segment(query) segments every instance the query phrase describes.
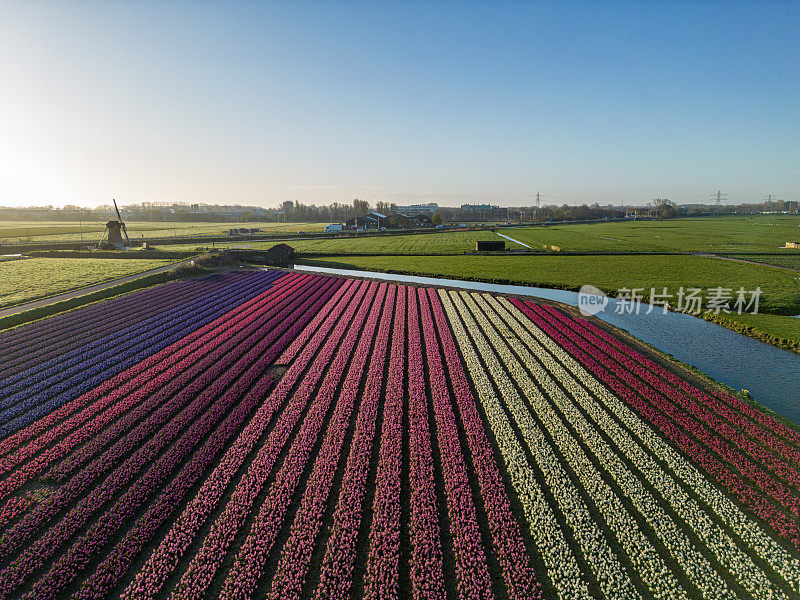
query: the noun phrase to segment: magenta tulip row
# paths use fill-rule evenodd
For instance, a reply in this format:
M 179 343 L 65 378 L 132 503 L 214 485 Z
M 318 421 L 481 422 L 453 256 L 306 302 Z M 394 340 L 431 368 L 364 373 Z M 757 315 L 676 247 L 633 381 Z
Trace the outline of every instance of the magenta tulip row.
M 414 600 L 428 599 L 441 600 L 445 598 L 441 541 L 439 535 L 439 516 L 437 511 L 431 438 L 428 422 L 427 399 L 424 377 L 422 344 L 420 334 L 417 297 L 411 288 L 408 295 L 408 366 L 410 445 L 410 530 L 411 548 L 410 567 L 412 590 Z
M 767 444 L 792 464 L 800 464 L 800 449 L 795 444 L 800 443 L 800 432 L 789 428 L 769 415 L 746 404 L 740 399 L 720 391 L 718 399 L 698 389 L 661 366 L 645 357 L 625 343 L 585 320 L 579 319 L 574 322 L 585 330 L 598 336 L 615 347 L 640 364 L 699 401 L 734 425 L 738 426 L 754 438 Z
M 109 469 L 118 458 L 137 448 L 133 454 L 61 520 L 25 550 L 0 576 L 0 592 L 14 587 L 38 566 L 112 497 L 120 491 L 189 425 L 189 429 L 182 438 L 183 443 L 175 444 L 148 473 L 150 477 L 141 478 L 127 494 L 138 493 L 139 504 L 149 498 L 175 466 L 168 468 L 162 461 L 174 460 L 180 462 L 209 429 L 197 430 L 204 422 L 210 428 L 253 383 L 261 375 L 258 369 L 247 371 L 255 362 L 263 370 L 285 346 L 287 335 L 282 346 L 269 352 L 290 324 L 283 314 L 282 318 L 287 324 L 282 327 L 270 327 L 266 324 L 237 346 L 221 345 L 214 353 L 218 359 L 213 368 L 205 372 L 98 459 L 79 472 L 55 494 L 12 530 L 0 546 L 4 552 L 12 550 L 57 513 L 74 501 Z M 61 569 L 58 562 L 53 568 L 54 581 L 59 581 L 71 569 Z M 240 380 L 216 403 L 217 409 L 205 412 L 209 405 L 236 381 Z M 123 497 L 121 510 L 131 510 L 139 506 Z M 183 454 L 175 454 L 179 447 L 184 449 Z M 139 447 L 151 433 L 156 434 Z M 204 413 L 210 416 L 195 420 Z M 178 417 L 170 418 L 179 409 Z M 87 556 L 79 550 L 77 556 Z M 191 404 L 180 410 L 190 400 Z
M 711 439 L 715 441 L 714 449 L 729 461 L 731 457 L 736 457 L 735 463 L 739 467 L 746 465 L 742 472 L 760 471 L 761 466 L 777 475 L 778 481 L 765 480 L 768 493 L 794 514 L 800 516 L 800 499 L 793 490 L 784 488 L 781 482 L 785 482 L 797 489 L 800 485 L 800 472 L 778 456 L 762 443 L 750 436 L 760 434 L 759 429 L 747 419 L 739 419 L 737 424 L 745 430 L 751 425 L 754 429 L 749 436 L 737 429 L 705 407 L 706 402 L 710 402 L 711 408 L 716 408 L 714 398 L 705 397 L 702 405 L 689 394 L 681 392 L 653 374 L 649 370 L 616 349 L 556 309 L 549 307 L 545 309 L 574 333 L 581 336 L 623 367 L 629 372 L 628 379 L 634 374 L 660 393 L 685 409 L 698 423 L 695 427 L 706 433 L 703 439 Z M 740 455 L 737 450 L 747 453 L 748 457 Z M 719 438 L 715 440 L 712 432 L 716 432 Z M 759 464 L 752 464 L 751 459 Z
M 682 452 L 714 480 L 735 495 L 755 513 L 767 522 L 781 535 L 800 548 L 800 533 L 795 521 L 776 507 L 771 501 L 755 490 L 721 461 L 686 433 L 686 426 L 692 426 L 675 413 L 673 404 L 664 398 L 650 397 L 624 384 L 621 378 L 626 369 L 610 360 L 597 360 L 591 356 L 591 345 L 580 337 L 564 335 L 525 304 L 512 300 L 530 319 L 623 399 L 658 430 L 679 447 Z
M 130 393 L 143 382 L 152 379 L 175 363 L 183 359 L 197 347 L 202 347 L 241 318 L 246 316 L 259 306 L 264 299 L 276 293 L 277 288 L 271 288 L 181 339 L 70 402 L 64 405 L 0 442 L 0 457 L 19 449 L 28 440 L 37 440 L 36 445 L 21 448 L 26 451 L 36 452 L 43 447 L 39 436 L 57 425 L 57 429 L 52 439 L 59 439 L 72 429 L 78 427 L 124 395 Z M 296 281 L 294 275 L 290 274 L 280 283 L 284 286 L 291 285 Z M 109 402 L 97 402 L 102 398 L 110 398 Z M 137 376 L 146 373 L 140 380 L 136 380 Z M 0 473 L 6 472 L 7 468 L 0 468 Z M 20 463 L 12 461 L 11 467 Z M 78 415 L 73 414 L 80 410 L 84 411 Z M 192 346 L 198 339 L 202 341 Z
M 409 288 L 400 285 L 397 292 L 389 368 L 384 398 L 383 418 L 372 512 L 372 523 L 369 538 L 369 547 L 364 587 L 364 600 L 396 600 L 399 596 L 399 585 L 401 492 L 404 381 L 405 373 L 406 304 L 406 293 Z M 333 592 L 330 597 L 338 597 Z M 317 598 L 322 598 L 323 594 L 318 594 Z M 323 591 L 329 588 L 320 586 Z
M 386 302 L 369 366 L 352 442 L 340 488 L 340 492 L 322 564 L 317 587 L 313 597 L 317 599 L 345 600 L 349 597 L 356 554 L 356 543 L 362 520 L 363 505 L 371 456 L 376 429 L 393 315 L 397 315 L 397 286 L 392 285 L 381 289 L 381 295 L 386 291 Z
M 264 400 L 253 418 L 228 450 L 219 465 L 206 480 L 200 490 L 183 511 L 164 539 L 126 590 L 124 597 L 134 599 L 150 599 L 156 594 L 196 536 L 198 530 L 217 506 L 227 486 L 261 437 L 269 422 L 305 369 L 314 357 L 336 320 L 332 319 L 320 328 L 315 327 L 315 334 L 298 359 L 287 372 L 270 395 Z M 305 404 L 301 400 L 302 393 L 298 392 L 281 414 L 280 421 L 275 427 L 266 446 L 277 437 L 288 438 Z M 322 308 L 318 300 L 310 312 L 317 313 L 311 325 L 315 324 L 319 315 L 328 315 L 335 304 L 334 315 L 339 316 L 353 296 L 349 292 L 353 282 L 349 280 L 339 287 L 340 280 L 330 280 L 338 282 L 332 288 L 340 287 L 332 299 Z M 250 469 L 250 473 L 260 469 L 256 459 Z M 239 492 L 234 494 L 231 503 L 241 497 L 241 487 Z M 233 504 L 229 504 L 225 510 L 229 513 Z
M 321 433 L 325 418 L 347 371 L 349 377 L 356 374 L 347 368 L 377 291 L 377 284 L 371 283 L 355 317 L 334 357 L 299 431 L 292 442 L 287 455 L 266 496 L 224 582 L 220 597 L 226 599 L 250 597 L 263 573 L 266 561 L 294 494 L 307 469 L 310 455 Z M 348 409 L 348 402 L 341 402 L 335 408 L 328 427 L 333 431 Z M 308 484 L 313 488 L 313 475 Z
M 449 388 L 436 334 L 436 327 L 431 315 L 430 301 L 424 289 L 414 289 L 418 297 L 434 413 L 442 473 L 446 492 L 451 535 L 453 541 L 457 583 L 461 597 L 489 600 L 493 598 L 490 578 L 483 547 L 464 457 L 462 452 Z M 447 327 L 446 321 L 439 325 Z
M 255 500 L 265 484 L 279 455 L 306 406 L 312 402 L 301 428 L 273 484 L 268 491 L 264 506 L 279 509 L 279 500 L 286 500 L 301 474 L 302 459 L 303 441 L 312 436 L 314 427 L 318 427 L 328 408 L 331 394 L 338 384 L 337 372 L 341 374 L 355 342 L 356 333 L 366 317 L 368 302 L 362 302 L 369 286 L 363 283 L 354 287 L 348 296 L 345 310 L 321 350 L 316 351 L 311 347 L 299 357 L 311 361 L 305 376 L 298 378 L 305 368 L 293 366 L 281 380 L 271 396 L 277 396 L 280 405 L 291 391 L 294 382 L 289 380 L 290 372 L 294 371 L 296 382 L 299 378 L 300 386 L 293 394 L 290 402 L 235 489 L 220 515 L 215 520 L 172 594 L 172 598 L 198 598 L 202 596 L 225 559 L 231 543 L 252 511 Z M 317 385 L 327 371 L 325 382 L 315 395 Z M 130 586 L 126 592 L 128 598 L 143 597 L 135 595 Z M 137 579 L 134 584 L 148 584 L 147 580 Z M 323 332 L 317 339 L 324 339 L 327 332 Z M 256 520 L 264 518 L 260 513 Z M 144 589 L 148 595 L 152 590 Z
M 488 440 L 451 331 L 439 296 L 432 288 L 428 293 L 447 364 L 449 379 L 452 385 L 474 467 L 481 489 L 481 496 L 486 509 L 497 559 L 502 569 L 505 583 L 510 597 L 521 599 L 541 598 L 541 587 L 535 576 L 517 522 L 512 513 L 509 498 L 496 462 L 493 450 Z
M 3 404 L 6 408 L 0 416 L 0 435 L 12 433 L 94 388 L 121 372 L 139 363 L 143 360 L 225 313 L 245 298 L 258 293 L 264 286 L 252 284 L 244 287 L 237 285 L 219 295 L 216 302 L 190 306 L 156 317 L 154 323 L 146 322 L 131 333 L 132 338 L 118 345 L 116 339 L 104 344 L 104 351 L 98 355 L 90 349 L 81 349 L 74 354 L 72 362 L 65 357 L 64 365 L 56 364 L 54 374 L 3 400 Z M 36 380 L 38 375 L 30 379 Z
M 267 597 L 271 600 L 298 600 L 309 568 L 309 563 L 336 471 L 341 459 L 341 453 L 352 414 L 362 390 L 362 381 L 369 362 L 370 350 L 374 339 L 376 344 L 371 365 L 373 377 L 368 376 L 356 422 L 356 429 L 353 444 L 354 452 L 363 454 L 371 444 L 370 432 L 364 430 L 371 427 L 373 431 L 377 408 L 380 381 L 375 376 L 383 377 L 383 358 L 377 355 L 385 355 L 385 347 L 388 339 L 385 334 L 375 340 L 375 331 L 380 320 L 388 285 L 384 283 L 379 285 L 376 296 L 372 301 L 369 315 L 354 353 L 351 358 L 343 384 L 337 392 L 335 411 L 328 424 L 321 448 L 314 462 L 314 466 L 299 507 L 291 526 L 288 539 L 283 545 L 279 562 Z M 350 486 L 342 487 L 344 496 L 352 498 L 355 491 Z M 390 320 L 391 309 L 387 309 L 384 318 Z M 253 595 L 250 589 L 245 597 Z
M 0 498 L 79 446 L 79 451 L 50 472 L 51 477 L 59 478 L 97 450 L 116 438 L 162 403 L 166 398 L 204 372 L 206 368 L 213 365 L 227 348 L 234 348 L 240 339 L 259 326 L 268 318 L 280 313 L 281 308 L 293 301 L 298 290 L 291 283 L 285 288 L 273 288 L 260 296 L 260 300 L 251 305 L 251 310 L 226 321 L 172 355 L 178 362 L 156 376 L 152 369 L 141 372 L 120 387 L 101 386 L 109 389 L 111 393 L 98 397 L 94 403 L 111 409 L 98 415 L 92 410 L 93 418 L 87 422 L 83 413 L 58 427 L 49 430 L 15 453 L 0 460 L 0 474 L 13 470 L 9 477 L 0 482 Z M 277 309 L 266 313 L 259 312 L 274 302 Z M 34 459 L 20 469 L 19 465 L 24 459 L 36 455 Z M 41 454 L 36 454 L 54 441 L 58 442 Z M 74 429 L 72 434 L 65 436 L 68 427 Z M 169 363 L 159 363 L 159 368 Z

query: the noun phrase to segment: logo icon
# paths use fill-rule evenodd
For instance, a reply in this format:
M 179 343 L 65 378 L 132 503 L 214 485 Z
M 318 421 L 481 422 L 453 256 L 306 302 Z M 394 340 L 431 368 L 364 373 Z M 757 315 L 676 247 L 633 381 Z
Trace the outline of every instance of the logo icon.
M 578 307 L 580 312 L 585 316 L 592 316 L 604 310 L 608 302 L 608 298 L 604 292 L 597 288 L 591 285 L 583 285 L 578 292 Z

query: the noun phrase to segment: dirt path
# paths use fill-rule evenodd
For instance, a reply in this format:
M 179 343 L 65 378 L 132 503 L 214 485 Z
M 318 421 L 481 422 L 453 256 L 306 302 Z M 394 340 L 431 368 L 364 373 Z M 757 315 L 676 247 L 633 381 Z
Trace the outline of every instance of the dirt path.
M 194 259 L 190 258 L 165 265 L 152 269 L 119 278 L 106 281 L 96 284 L 76 289 L 56 295 L 14 306 L 0 310 L 0 318 L 20 313 L 31 309 L 43 307 L 48 305 L 105 289 L 141 278 L 142 277 L 167 271 L 181 264 Z
M 786 271 L 800 273 L 800 269 L 755 261 L 730 257 L 722 256 L 714 254 L 702 253 L 696 253 L 695 256 L 703 257 L 721 260 L 724 260 L 742 263 L 760 266 L 764 266 Z

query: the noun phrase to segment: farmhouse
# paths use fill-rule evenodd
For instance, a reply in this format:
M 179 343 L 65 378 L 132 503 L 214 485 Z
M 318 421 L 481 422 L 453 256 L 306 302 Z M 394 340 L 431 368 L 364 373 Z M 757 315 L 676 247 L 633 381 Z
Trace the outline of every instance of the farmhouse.
M 432 227 L 435 225 L 434 224 L 429 213 L 423 213 L 409 214 L 404 211 L 393 214 L 388 217 L 388 223 L 391 228 L 409 228 Z
M 290 246 L 284 243 L 282 243 L 271 247 L 266 253 L 266 260 L 267 264 L 277 266 L 286 266 L 296 254 L 295 250 Z
M 388 216 L 377 212 L 370 212 L 365 215 L 351 219 L 345 222 L 347 227 L 353 229 L 377 229 L 388 225 Z

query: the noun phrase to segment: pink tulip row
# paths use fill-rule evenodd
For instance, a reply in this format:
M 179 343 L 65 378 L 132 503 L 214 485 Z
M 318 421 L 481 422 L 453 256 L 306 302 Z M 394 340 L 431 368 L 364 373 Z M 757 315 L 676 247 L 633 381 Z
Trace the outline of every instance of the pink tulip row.
M 370 349 L 375 338 L 375 331 L 380 320 L 388 284 L 382 283 L 379 287 L 358 345 L 348 367 L 347 376 L 337 394 L 335 411 L 327 427 L 320 451 L 317 456 L 298 510 L 291 526 L 288 539 L 283 546 L 279 562 L 267 597 L 272 600 L 297 600 L 300 596 L 316 539 L 337 468 L 341 460 L 341 453 L 352 414 L 362 389 L 361 381 L 369 363 Z M 356 422 L 355 437 L 353 441 L 353 452 L 363 454 L 371 447 L 371 436 L 374 431 L 380 381 L 376 376 L 383 377 L 383 361 L 371 363 L 372 371 L 368 376 Z M 383 350 L 376 347 L 373 358 L 378 361 L 377 355 L 384 354 L 388 337 L 384 333 L 383 340 L 379 336 L 375 344 L 382 344 Z M 342 488 L 344 497 L 352 498 L 355 492 L 348 484 Z M 390 321 L 391 304 L 385 313 L 384 320 Z
M 800 464 L 800 449 L 777 434 L 778 431 L 791 440 L 800 443 L 800 433 L 788 427 L 765 413 L 745 404 L 739 399 L 720 391 L 717 395 L 729 404 L 698 389 L 661 366 L 645 357 L 631 347 L 586 320 L 579 319 L 574 322 L 588 332 L 600 337 L 605 341 L 613 345 L 635 361 L 699 401 L 704 406 L 709 408 L 745 431 L 755 439 L 767 444 L 792 464 Z
M 61 480 L 103 448 L 117 439 L 134 424 L 147 415 L 173 394 L 188 384 L 198 390 L 204 389 L 200 380 L 213 381 L 212 372 L 222 373 L 220 367 L 221 361 L 231 365 L 257 341 L 260 330 L 274 328 L 282 323 L 283 331 L 292 324 L 286 320 L 285 310 L 312 291 L 317 284 L 311 279 L 305 285 L 286 289 L 255 310 L 246 319 L 242 319 L 224 334 L 216 338 L 209 344 L 219 348 L 218 352 L 206 354 L 199 360 L 199 356 L 191 357 L 186 360 L 183 368 L 189 370 L 172 370 L 178 376 L 171 380 L 164 378 L 156 388 L 157 392 L 113 425 L 98 434 L 84 439 L 81 448 L 50 468 L 46 475 L 48 479 Z M 137 390 L 136 398 L 148 397 L 141 390 Z M 144 435 L 146 428 L 141 426 Z M 145 423 L 153 418 L 152 414 Z M 200 347 L 201 355 L 205 351 Z
M 251 331 L 270 316 L 280 315 L 279 309 L 264 313 L 258 311 L 274 303 L 278 309 L 295 299 L 294 292 L 303 292 L 290 285 L 283 294 L 275 288 L 262 296 L 262 300 L 252 305 L 252 310 L 237 316 L 186 346 L 173 356 L 182 360 L 156 376 L 149 370 L 139 374 L 97 401 L 111 409 L 86 422 L 86 413 L 80 414 L 61 426 L 46 431 L 32 442 L 15 453 L 0 460 L 0 473 L 14 469 L 10 476 L 0 483 L 0 498 L 8 493 L 83 443 L 74 459 L 58 465 L 59 469 L 51 469 L 50 477 L 61 477 L 98 448 L 117 438 L 133 424 L 149 413 L 175 391 L 190 382 L 216 362 L 220 347 L 228 348 L 235 347 L 243 332 Z M 20 469 L 18 465 L 25 459 L 34 455 L 53 441 L 59 442 Z M 109 429 L 104 429 L 121 414 L 122 419 Z M 68 427 L 75 429 L 69 436 L 64 437 Z
M 383 418 L 372 512 L 372 521 L 364 587 L 364 600 L 397 600 L 399 591 L 401 488 L 404 380 L 405 370 L 406 306 L 406 286 L 398 286 L 388 375 L 383 408 Z
M 439 536 L 439 517 L 437 509 L 431 441 L 431 434 L 428 424 L 427 397 L 425 386 L 423 364 L 423 353 L 420 334 L 417 296 L 409 289 L 408 300 L 408 367 L 410 442 L 410 527 L 411 551 L 410 565 L 413 600 L 445 599 L 441 542 Z
M 781 535 L 800 548 L 800 532 L 795 522 L 742 480 L 743 479 L 684 432 L 681 421 L 674 422 L 663 413 L 669 415 L 673 404 L 665 400 L 651 403 L 633 389 L 625 385 L 618 376 L 625 370 L 611 361 L 601 363 L 594 359 L 584 350 L 589 344 L 579 338 L 569 338 L 552 327 L 525 304 L 512 300 L 517 307 L 546 333 L 621 397 L 658 430 L 677 445 L 680 450 L 714 480 L 735 495 L 756 514 L 766 521 Z
M 0 592 L 7 593 L 51 555 L 109 499 L 121 490 L 170 443 L 188 426 L 188 430 L 148 472 L 146 476 L 139 479 L 117 505 L 124 517 L 126 511 L 134 510 L 157 490 L 162 482 L 229 408 L 253 383 L 261 373 L 255 370 L 246 375 L 248 368 L 262 356 L 261 370 L 273 360 L 279 350 L 266 357 L 265 353 L 274 343 L 283 330 L 263 328 L 261 332 L 262 339 L 244 356 L 228 369 L 229 361 L 220 361 L 217 373 L 197 387 L 193 384 L 179 394 L 190 398 L 199 393 L 192 403 L 150 439 L 75 507 L 65 517 L 31 545 L 0 575 Z M 101 458 L 78 474 L 36 512 L 39 518 L 21 528 L 23 533 L 30 533 L 37 521 L 47 520 L 90 485 L 102 471 L 96 468 L 105 462 Z M 37 597 L 48 590 L 58 590 L 65 576 L 74 575 L 74 570 L 57 563 L 51 572 L 52 577 L 39 580 L 43 587 L 36 593 Z M 65 560 L 80 560 L 89 554 L 78 549 L 77 555 L 67 554 Z M 115 517 L 113 509 L 102 516 L 100 523 Z M 5 548 L 21 537 L 11 534 L 11 542 L 3 540 Z M 215 398 L 219 398 L 210 411 L 205 410 Z M 122 444 L 126 450 L 135 448 L 137 444 Z M 232 384 L 232 388 L 220 398 L 221 393 Z
M 716 419 L 707 411 L 683 394 L 665 384 L 661 385 L 646 369 L 589 333 L 584 333 L 582 339 L 590 343 L 585 349 L 596 359 L 618 367 L 620 378 L 653 402 L 672 401 L 667 403 L 675 420 L 685 424 L 687 429 L 725 460 L 733 464 L 767 494 L 792 513 L 800 516 L 800 499 L 781 483 L 762 470 L 764 465 L 777 473 L 779 477 L 797 485 L 800 477 L 794 470 L 754 441 Z M 581 328 L 560 321 L 566 332 L 581 334 Z M 748 451 L 752 458 L 761 459 L 762 464 L 755 464 L 746 456 L 738 452 L 737 448 Z M 542 316 L 550 311 L 543 308 L 532 308 Z M 551 316 L 550 324 L 559 324 Z M 653 387 L 644 386 L 643 381 L 651 383 Z M 687 412 L 680 411 L 679 405 L 683 407 Z M 639 378 L 634 377 L 634 372 Z
M 105 382 L 96 388 L 71 401 L 0 442 L 0 457 L 17 450 L 27 441 L 36 439 L 33 452 L 37 451 L 43 446 L 39 441 L 44 432 L 56 428 L 55 439 L 59 439 L 97 414 L 115 400 L 135 389 L 129 382 L 141 374 L 146 373 L 144 380 L 150 380 L 176 362 L 183 359 L 191 350 L 190 346 L 199 340 L 203 340 L 197 346 L 202 346 L 248 313 L 265 298 L 274 295 L 283 285 L 292 284 L 295 280 L 294 274 L 289 274 L 278 285 L 255 297 L 139 363 Z M 104 397 L 111 399 L 107 402 L 97 402 Z M 68 418 L 79 410 L 84 410 L 78 415 Z M 20 462 L 12 461 L 12 467 Z M 26 453 L 29 447 L 23 447 Z
M 39 492 L 30 490 L 25 492 L 21 495 L 9 498 L 0 510 L 0 533 L 7 528 L 39 502 L 44 496 Z
M 312 360 L 324 363 L 341 338 L 341 332 L 354 315 L 361 296 L 355 296 L 354 280 L 348 280 L 340 287 L 342 280 L 331 279 L 339 289 L 320 311 L 329 314 L 334 304 L 333 317 L 318 327 L 301 354 L 281 379 L 276 387 L 263 402 L 254 416 L 196 495 L 183 511 L 164 539 L 122 596 L 130 600 L 143 600 L 153 598 L 193 541 L 198 530 L 217 506 L 227 486 L 261 437 L 276 411 L 283 403 Z M 223 557 L 225 549 L 245 517 L 263 481 L 248 488 L 253 474 L 262 473 L 266 476 L 274 463 L 275 453 L 265 449 L 275 447 L 280 448 L 288 437 L 315 387 L 311 382 L 314 378 L 309 375 L 307 387 L 294 394 L 289 405 L 285 407 L 272 433 L 240 485 L 234 493 L 223 514 L 215 523 L 210 534 L 204 540 L 197 563 L 210 559 L 210 550 L 219 551 Z M 318 356 L 319 349 L 345 308 L 349 310 Z M 236 518 L 236 514 L 240 515 L 239 525 L 231 526 L 226 533 L 223 526 Z M 317 303 L 310 312 L 318 311 L 321 307 Z M 209 567 L 209 578 L 214 574 Z M 320 377 L 325 364 L 319 370 Z
M 188 491 L 198 480 L 211 462 L 226 446 L 235 434 L 239 434 L 243 422 L 252 412 L 253 407 L 259 407 L 249 425 L 263 418 L 263 409 L 267 404 L 258 405 L 265 397 L 273 381 L 268 377 L 262 377 L 242 399 L 222 429 L 215 431 L 212 437 L 201 450 L 194 454 L 192 460 L 148 508 L 145 513 L 83 585 L 77 597 L 86 600 L 104 598 L 108 591 L 122 578 L 133 559 L 153 537 L 181 502 Z M 262 355 L 251 370 L 254 374 L 262 373 L 274 358 L 277 352 L 303 328 L 317 311 L 328 301 L 341 280 L 329 279 L 309 300 L 293 310 L 289 317 L 292 326 L 270 350 Z M 272 406 L 271 416 L 277 407 Z
M 244 541 L 223 584 L 220 599 L 250 598 L 263 572 L 267 558 L 285 518 L 290 503 L 308 465 L 310 456 L 326 421 L 325 417 L 341 386 L 357 386 L 362 376 L 357 362 L 350 364 L 353 351 L 358 342 L 357 358 L 372 343 L 372 336 L 360 336 L 368 313 L 372 312 L 370 319 L 376 318 L 372 309 L 378 285 L 370 282 L 366 296 L 325 376 L 308 413 L 286 456 Z M 326 436 L 326 440 L 335 440 L 337 430 L 348 417 L 353 404 L 344 400 L 335 404 L 333 414 L 327 427 L 331 437 Z M 314 469 L 316 473 L 308 478 L 306 498 L 313 497 L 316 488 L 324 483 L 318 469 Z M 318 460 L 323 464 L 331 454 L 335 454 L 335 442 L 324 443 Z M 309 514 L 301 508 L 297 518 L 302 518 L 304 513 Z M 374 327 L 371 323 L 367 328 Z
M 495 551 L 501 567 L 509 597 L 518 599 L 541 598 L 541 587 L 535 576 L 516 520 L 511 511 L 510 501 L 495 459 L 493 450 L 488 440 L 459 355 L 458 350 L 439 296 L 434 290 L 429 289 L 428 293 L 436 322 L 440 325 L 438 329 L 448 369 L 449 379 L 452 386 L 481 490 L 481 494 L 488 516 Z
M 375 287 L 363 282 L 354 287 L 347 308 L 321 349 L 305 358 L 313 358 L 305 375 L 300 381 L 300 388 L 293 393 L 289 406 L 281 413 L 281 418 L 257 453 L 248 470 L 237 485 L 230 499 L 202 542 L 199 550 L 188 566 L 170 598 L 201 598 L 226 557 L 229 546 L 251 512 L 256 498 L 260 493 L 301 414 L 310 401 L 311 406 L 274 482 L 269 491 L 262 512 L 256 518 L 256 523 L 266 523 L 263 511 L 287 504 L 305 463 L 302 453 L 308 451 L 309 438 L 315 439 L 356 340 L 357 334 L 367 315 L 370 302 L 363 300 L 374 296 Z M 288 396 L 294 384 L 287 380 L 288 371 L 271 395 Z M 126 592 L 126 598 L 140 597 L 131 595 L 130 586 Z M 317 385 L 324 375 L 322 386 L 316 394 Z M 259 536 L 251 532 L 249 540 Z
M 368 371 L 349 455 L 340 487 L 340 493 L 322 563 L 319 582 L 313 597 L 320 600 L 325 599 L 346 600 L 349 596 L 356 554 L 355 547 L 362 519 L 362 506 L 365 493 L 379 408 L 392 319 L 397 310 L 397 286 L 392 285 L 388 289 L 386 301 Z
M 453 539 L 458 589 L 461 597 L 489 600 L 494 597 L 478 524 L 464 458 L 461 448 L 456 421 L 452 406 L 452 400 L 436 334 L 436 326 L 432 318 L 428 294 L 422 289 L 416 289 L 419 301 L 430 385 L 444 485 L 446 491 L 450 528 Z M 439 324 L 447 327 L 446 321 Z

